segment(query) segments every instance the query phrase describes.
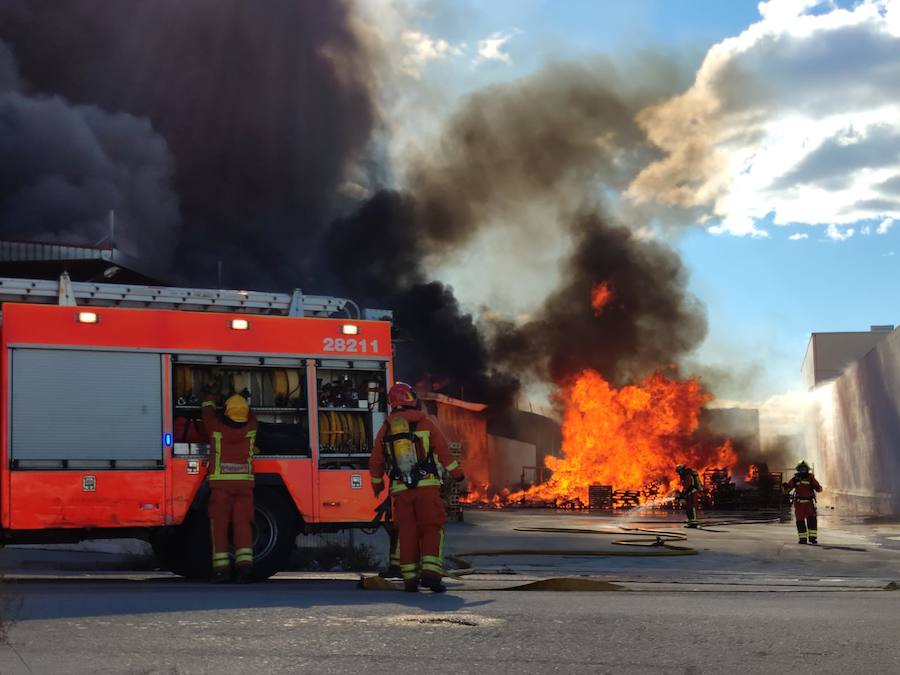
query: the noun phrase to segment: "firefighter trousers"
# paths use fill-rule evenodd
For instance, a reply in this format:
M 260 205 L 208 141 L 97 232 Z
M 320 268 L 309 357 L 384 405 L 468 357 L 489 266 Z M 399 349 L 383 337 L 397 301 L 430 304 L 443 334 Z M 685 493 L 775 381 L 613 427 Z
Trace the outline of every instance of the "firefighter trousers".
M 446 514 L 439 486 L 421 486 L 397 492 L 393 496 L 393 512 L 399 537 L 399 561 L 403 578 L 407 581 L 419 578 L 420 574 L 439 578 L 443 577 L 443 554 L 444 526 L 446 522 Z
M 253 562 L 253 534 L 252 530 L 254 514 L 254 485 L 252 481 L 210 481 L 210 494 L 208 508 L 212 537 L 213 571 L 222 571 L 231 568 L 230 553 L 233 546 L 236 567 L 250 567 Z
M 700 491 L 694 490 L 685 495 L 685 509 L 688 522 L 689 525 L 696 525 L 699 523 L 698 516 L 699 508 L 701 501 Z
M 798 533 L 799 543 L 805 543 L 810 542 L 817 543 L 817 512 L 815 504 L 811 502 L 799 502 L 794 504 L 796 526 Z

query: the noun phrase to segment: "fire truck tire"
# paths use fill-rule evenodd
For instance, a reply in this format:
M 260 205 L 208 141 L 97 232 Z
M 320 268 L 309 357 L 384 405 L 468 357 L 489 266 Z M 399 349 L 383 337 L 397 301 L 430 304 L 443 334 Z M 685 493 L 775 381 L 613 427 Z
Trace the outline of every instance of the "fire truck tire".
M 159 566 L 181 576 L 191 579 L 205 579 L 211 576 L 211 539 L 208 519 L 205 513 L 198 511 L 191 511 L 180 526 L 153 538 L 151 542 Z
M 294 547 L 297 534 L 296 509 L 286 497 L 274 489 L 258 488 L 255 492 L 254 552 L 253 575 L 254 580 L 264 580 L 278 572 L 287 568 Z

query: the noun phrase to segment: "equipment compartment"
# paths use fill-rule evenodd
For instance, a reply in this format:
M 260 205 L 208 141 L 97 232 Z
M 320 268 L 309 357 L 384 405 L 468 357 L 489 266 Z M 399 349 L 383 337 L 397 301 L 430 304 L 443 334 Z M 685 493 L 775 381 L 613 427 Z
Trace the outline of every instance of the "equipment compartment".
M 324 361 L 316 369 L 316 399 L 318 403 L 317 418 L 319 445 L 319 466 L 323 469 L 366 469 L 368 461 L 375 435 L 385 417 L 385 373 L 384 364 L 368 362 L 336 361 Z
M 176 454 L 208 454 L 208 439 L 201 420 L 201 404 L 208 390 L 215 397 L 217 411 L 221 413 L 225 400 L 233 394 L 241 394 L 247 398 L 259 423 L 256 445 L 258 455 L 312 456 L 309 438 L 309 420 L 307 404 L 306 369 L 299 360 L 274 366 L 251 367 L 237 362 L 228 364 L 224 358 L 223 363 L 214 365 L 202 363 L 176 363 L 173 370 L 173 396 L 175 412 L 174 437 Z

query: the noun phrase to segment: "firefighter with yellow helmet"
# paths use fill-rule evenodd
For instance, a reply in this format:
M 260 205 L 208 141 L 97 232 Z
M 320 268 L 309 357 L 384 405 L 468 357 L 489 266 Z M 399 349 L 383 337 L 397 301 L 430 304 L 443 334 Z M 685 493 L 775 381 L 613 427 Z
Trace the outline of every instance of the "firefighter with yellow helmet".
M 223 416 L 217 416 L 214 399 L 210 394 L 202 404 L 203 423 L 209 436 L 210 446 L 208 476 L 210 491 L 208 513 L 211 524 L 213 583 L 231 581 L 231 550 L 233 545 L 234 550 L 235 582 L 248 583 L 251 579 L 253 559 L 254 479 L 252 466 L 257 430 L 257 422 L 245 397 L 234 393 L 226 400 Z M 229 541 L 229 532 L 233 535 Z
M 376 436 L 369 466 L 374 493 L 377 497 L 385 487 L 384 476 L 389 477 L 394 519 L 399 535 L 399 562 L 406 592 L 417 592 L 419 584 L 437 593 L 445 592 L 446 588 L 442 582 L 444 527 L 447 517 L 440 489 L 441 481 L 437 466 L 438 461 L 454 480 L 463 480 L 463 474 L 458 461 L 452 455 L 446 438 L 435 422 L 420 409 L 416 395 L 409 385 L 397 382 L 387 393 L 391 412 Z

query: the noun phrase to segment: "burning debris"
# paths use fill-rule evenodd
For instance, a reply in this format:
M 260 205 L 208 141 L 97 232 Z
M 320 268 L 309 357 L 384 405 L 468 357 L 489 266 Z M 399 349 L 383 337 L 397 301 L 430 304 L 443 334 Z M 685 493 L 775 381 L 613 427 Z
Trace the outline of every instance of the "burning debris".
M 491 495 L 485 494 L 484 488 L 477 489 L 465 500 L 471 503 L 489 502 L 495 505 L 533 503 L 544 505 L 590 505 L 590 486 L 615 486 L 617 492 L 611 495 L 614 505 L 633 505 L 666 495 L 676 488 L 673 470 L 675 464 L 682 463 L 702 471 L 715 467 L 735 467 L 739 461 L 729 440 L 715 446 L 698 442 L 694 435 L 698 427 L 701 408 L 713 397 L 704 391 L 696 378 L 679 381 L 656 372 L 637 384 L 615 389 L 598 371 L 586 370 L 559 392 L 564 408 L 562 430 L 562 458 L 547 457 L 547 467 L 553 474 L 547 482 L 519 492 Z

